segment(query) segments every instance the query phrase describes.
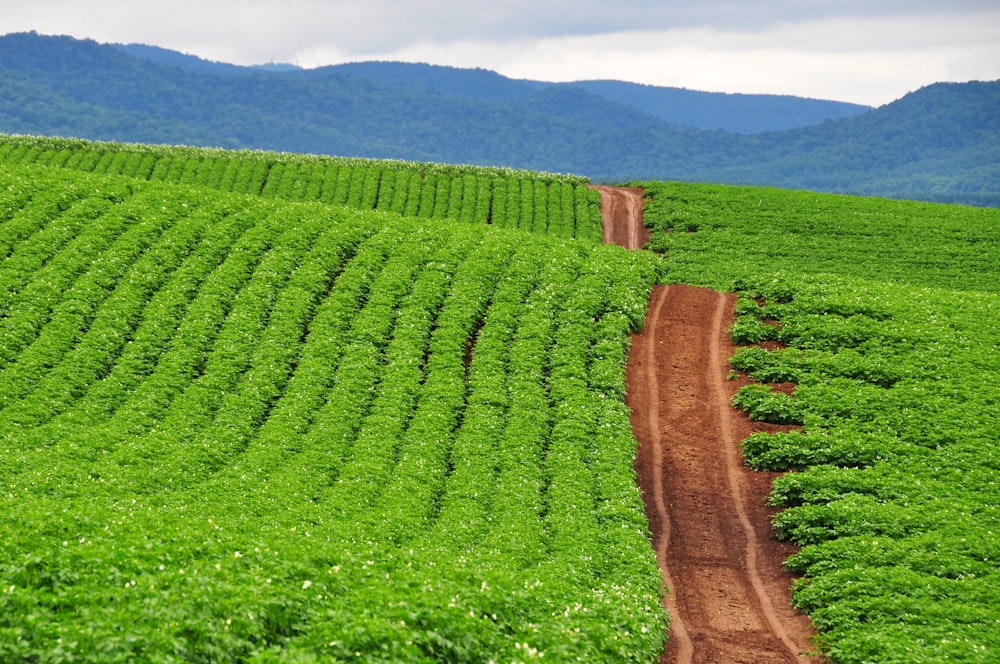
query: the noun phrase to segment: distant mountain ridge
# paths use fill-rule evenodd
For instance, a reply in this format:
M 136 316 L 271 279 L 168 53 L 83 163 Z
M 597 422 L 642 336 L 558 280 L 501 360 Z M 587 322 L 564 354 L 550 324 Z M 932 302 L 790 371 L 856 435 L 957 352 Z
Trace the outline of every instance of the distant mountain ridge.
M 931 85 L 878 109 L 774 95 L 725 95 L 610 81 L 550 83 L 509 79 L 491 71 L 404 63 L 355 63 L 307 70 L 286 63 L 249 67 L 213 62 L 153 46 L 99 44 L 95 41 L 23 33 L 0 36 L 0 132 L 243 148 L 501 166 L 579 174 L 601 181 L 678 180 L 757 184 L 835 192 L 1000 206 L 1000 81 Z
M 250 66 L 244 66 L 207 60 L 193 55 L 186 54 L 173 50 L 146 44 L 133 43 L 129 44 L 110 44 L 126 53 L 153 62 L 181 67 L 205 73 L 230 74 L 250 73 L 260 71 L 284 72 L 289 71 L 301 71 L 302 67 L 287 63 L 269 63 Z
M 320 78 L 333 74 L 348 74 L 361 78 L 396 84 L 418 84 L 444 94 L 486 101 L 507 102 L 527 99 L 548 88 L 561 87 L 577 88 L 619 104 L 624 104 L 667 121 L 703 129 L 719 129 L 740 133 L 756 133 L 789 129 L 862 114 L 873 107 L 843 102 L 822 100 L 783 95 L 762 95 L 715 93 L 610 80 L 593 80 L 559 83 L 512 79 L 486 69 L 470 69 L 414 63 L 369 61 L 328 66 L 310 70 L 286 63 L 245 67 L 207 61 L 198 57 L 140 44 L 114 45 L 127 53 L 159 63 L 185 67 L 197 71 L 236 74 L 263 70 L 284 72 L 303 71 L 305 76 Z
M 589 80 L 564 83 L 549 83 L 508 79 L 488 70 L 461 70 L 437 66 L 390 62 L 366 62 L 331 66 L 325 69 L 346 72 L 373 79 L 399 82 L 418 81 L 444 93 L 495 100 L 523 99 L 545 87 L 572 87 L 645 112 L 667 121 L 690 127 L 745 133 L 785 130 L 858 115 L 873 109 L 863 105 L 790 96 L 715 93 L 610 80 Z

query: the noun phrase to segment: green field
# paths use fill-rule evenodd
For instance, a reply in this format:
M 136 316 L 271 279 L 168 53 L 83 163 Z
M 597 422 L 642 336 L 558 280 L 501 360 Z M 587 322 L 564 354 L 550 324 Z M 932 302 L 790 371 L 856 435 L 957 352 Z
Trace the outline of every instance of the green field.
M 93 142 L 77 139 L 0 135 L 0 163 L 11 165 L 43 165 L 111 175 L 123 175 L 144 180 L 175 183 L 299 202 L 321 202 L 364 210 L 376 209 L 424 219 L 442 219 L 520 229 L 542 234 L 601 241 L 600 197 L 581 177 L 509 169 L 268 152 Z
M 0 661 L 311 661 L 315 658 L 375 661 L 594 660 L 649 661 L 661 647 L 665 633 L 658 574 L 633 470 L 634 444 L 623 399 L 625 358 L 630 331 L 641 325 L 657 265 L 651 256 L 589 242 L 489 226 L 221 192 L 205 188 L 23 164 L 0 168 L 0 429 L 3 532 L 0 548 Z
M 659 577 L 632 465 L 636 446 L 624 401 L 626 352 L 657 279 L 739 292 L 733 365 L 765 385 L 742 389 L 736 402 L 756 418 L 804 425 L 796 433 L 750 437 L 742 446 L 752 467 L 794 471 L 775 482 L 776 532 L 804 546 L 788 565 L 799 575 L 794 601 L 811 615 L 832 662 L 993 662 L 1000 651 L 1000 452 L 1000 211 L 752 188 L 645 182 L 652 252 L 601 246 L 595 194 L 577 177 L 465 167 L 0 136 L 0 661 L 55 662 L 484 661 L 656 661 L 666 635 Z M 798 385 L 790 397 L 765 387 L 775 381 Z
M 1000 657 L 1000 235 L 1000 211 L 984 209 L 751 188 L 647 183 L 647 225 L 655 231 L 650 245 L 665 255 L 669 280 L 739 292 L 733 338 L 741 346 L 730 363 L 763 383 L 797 383 L 791 396 L 759 386 L 742 387 L 735 402 L 761 421 L 804 424 L 801 430 L 777 435 L 755 434 L 742 444 L 748 463 L 757 469 L 794 470 L 775 482 L 771 503 L 787 508 L 774 521 L 778 535 L 804 546 L 786 565 L 803 578 L 796 585 L 793 601 L 811 616 L 824 648 L 834 662 L 993 662 Z M 782 347 L 768 353 L 758 343 L 775 340 Z

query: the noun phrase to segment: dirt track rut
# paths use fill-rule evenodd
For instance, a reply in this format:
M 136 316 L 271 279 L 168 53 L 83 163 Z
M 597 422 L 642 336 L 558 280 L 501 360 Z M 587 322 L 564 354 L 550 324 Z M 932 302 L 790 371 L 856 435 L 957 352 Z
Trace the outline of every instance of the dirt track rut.
M 795 549 L 773 539 L 765 499 L 775 474 L 752 472 L 740 462 L 738 443 L 754 430 L 776 431 L 779 427 L 754 423 L 730 406 L 731 395 L 746 381 L 728 380 L 728 358 L 733 350 L 728 334 L 734 303 L 733 295 L 682 285 L 655 287 L 644 329 L 633 338 L 628 367 L 628 402 L 633 413 L 632 422 L 639 444 L 636 466 L 665 586 L 670 590 L 664 601 L 671 617 L 670 640 L 660 662 L 673 663 L 741 662 L 762 664 L 817 661 L 800 653 L 809 650 L 813 632 L 807 618 L 789 606 L 791 579 L 780 563 Z M 641 190 L 625 190 L 620 195 L 602 189 L 606 239 L 635 248 L 645 241 L 636 229 L 641 229 Z M 632 197 L 632 205 L 623 205 L 621 197 Z
M 643 189 L 597 185 L 593 187 L 600 192 L 602 199 L 602 217 L 604 221 L 602 225 L 603 241 L 609 244 L 614 243 L 629 249 L 640 249 L 649 239 L 650 235 L 642 223 Z

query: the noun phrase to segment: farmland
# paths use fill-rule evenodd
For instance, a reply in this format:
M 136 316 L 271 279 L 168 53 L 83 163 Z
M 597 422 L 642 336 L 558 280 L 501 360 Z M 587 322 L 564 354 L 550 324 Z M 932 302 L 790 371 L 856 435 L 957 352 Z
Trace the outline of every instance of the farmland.
M 0 136 L 0 161 L 12 165 L 41 165 L 68 168 L 101 174 L 122 175 L 145 180 L 183 184 L 291 201 L 320 202 L 366 210 L 376 209 L 424 219 L 442 219 L 526 230 L 542 234 L 601 241 L 600 196 L 586 187 L 585 178 L 508 169 L 430 164 L 389 160 L 357 159 L 258 151 L 242 151 L 133 144 L 24 136 Z
M 629 331 L 641 325 L 657 264 L 652 256 L 589 242 L 476 224 L 223 192 L 203 187 L 21 164 L 0 167 L 2 309 L 0 313 L 0 422 L 4 537 L 0 546 L 0 659 L 7 661 L 306 661 L 318 657 L 394 661 L 575 659 L 648 662 L 661 647 L 665 632 L 658 577 L 631 463 L 635 448 L 622 398 Z
M 733 401 L 758 421 L 799 425 L 786 433 L 750 435 L 741 446 L 749 465 L 764 470 L 795 470 L 775 480 L 770 503 L 783 509 L 773 520 L 776 534 L 803 547 L 786 564 L 798 576 L 792 601 L 812 617 L 822 647 L 834 662 L 994 661 L 1000 648 L 1000 511 L 1000 456 L 997 446 L 1000 429 L 1000 273 L 1000 218 L 995 211 L 751 188 L 645 183 L 651 246 L 666 255 L 667 280 L 737 291 L 736 320 L 730 333 L 740 347 L 730 361 L 735 376 L 746 373 L 759 383 L 739 389 Z
M 787 565 L 798 576 L 792 600 L 810 616 L 833 662 L 993 661 L 1000 646 L 998 435 L 1000 428 L 1000 218 L 997 211 L 754 188 L 643 182 L 650 252 L 602 245 L 596 194 L 581 178 L 499 169 L 2 136 L 0 152 L 0 500 L 0 661 L 656 661 L 667 633 L 659 575 L 633 465 L 637 453 L 626 401 L 626 356 L 657 281 L 736 292 L 732 378 L 757 382 L 739 390 L 734 403 L 757 420 L 788 424 L 790 433 L 754 434 L 741 443 L 746 462 L 758 469 L 791 471 L 774 482 L 775 533 L 801 547 Z

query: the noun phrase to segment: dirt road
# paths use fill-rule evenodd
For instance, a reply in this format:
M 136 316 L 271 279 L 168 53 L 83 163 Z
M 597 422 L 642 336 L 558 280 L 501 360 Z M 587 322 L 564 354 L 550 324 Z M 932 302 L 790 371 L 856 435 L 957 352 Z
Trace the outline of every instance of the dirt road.
M 596 185 L 592 188 L 599 190 L 602 198 L 603 242 L 617 244 L 630 249 L 641 249 L 651 236 L 642 223 L 643 194 L 641 189 Z
M 770 528 L 770 511 L 765 502 L 774 474 L 751 472 L 740 460 L 738 442 L 755 430 L 778 430 L 777 426 L 754 424 L 730 405 L 731 395 L 746 381 L 728 380 L 728 358 L 733 350 L 728 334 L 734 303 L 733 295 L 682 285 L 659 286 L 653 292 L 645 327 L 633 340 L 628 366 L 628 403 L 633 412 L 632 422 L 639 444 L 636 466 L 664 582 L 669 591 L 665 601 L 672 620 L 669 644 L 660 662 L 668 663 L 744 662 L 762 664 L 818 661 L 799 654 L 810 649 L 812 630 L 808 619 L 789 605 L 791 578 L 780 564 L 795 548 L 774 540 Z M 632 229 L 642 228 L 641 218 L 623 219 L 629 208 L 635 216 L 636 204 L 623 205 L 613 192 L 603 193 L 606 239 L 632 238 Z M 638 196 L 638 212 L 641 216 L 641 191 L 628 190 L 619 196 Z

